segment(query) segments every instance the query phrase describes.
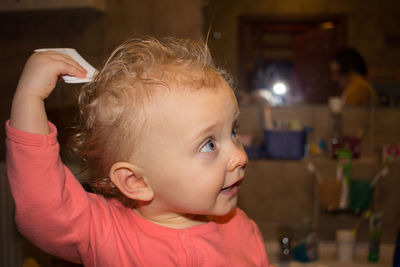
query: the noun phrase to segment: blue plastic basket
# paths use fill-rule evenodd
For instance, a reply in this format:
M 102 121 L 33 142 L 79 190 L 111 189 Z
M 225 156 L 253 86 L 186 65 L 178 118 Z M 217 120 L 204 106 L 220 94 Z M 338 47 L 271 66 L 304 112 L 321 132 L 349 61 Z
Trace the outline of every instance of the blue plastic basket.
M 304 154 L 304 149 L 305 135 L 304 131 L 274 130 L 264 130 L 264 145 L 265 153 L 268 158 L 279 159 L 301 159 Z

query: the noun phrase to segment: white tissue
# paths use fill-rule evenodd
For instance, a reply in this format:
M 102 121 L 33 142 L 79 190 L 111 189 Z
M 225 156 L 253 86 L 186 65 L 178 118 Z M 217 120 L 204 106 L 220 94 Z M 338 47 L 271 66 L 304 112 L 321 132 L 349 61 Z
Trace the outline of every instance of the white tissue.
M 75 61 L 79 64 L 85 69 L 87 70 L 87 74 L 85 78 L 79 78 L 66 75 L 62 76 L 64 82 L 69 83 L 84 83 L 92 81 L 93 78 L 97 71 L 94 67 L 89 64 L 75 49 L 69 48 L 46 48 L 42 49 L 38 49 L 34 50 L 34 52 L 38 52 L 55 51 L 69 56 Z

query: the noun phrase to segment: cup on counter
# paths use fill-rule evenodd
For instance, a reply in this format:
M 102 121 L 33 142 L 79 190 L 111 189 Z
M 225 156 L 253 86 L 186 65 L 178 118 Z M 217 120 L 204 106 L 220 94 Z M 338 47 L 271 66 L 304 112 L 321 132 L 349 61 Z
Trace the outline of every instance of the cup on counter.
M 318 183 L 318 191 L 320 204 L 322 208 L 328 211 L 333 211 L 338 209 L 339 207 L 341 193 L 342 187 L 342 180 L 338 179 L 334 177 L 325 177 L 320 181 Z
M 352 230 L 344 229 L 340 229 L 336 231 L 337 253 L 338 260 L 341 262 L 350 262 L 354 260 L 355 254 L 355 245 L 356 237 Z

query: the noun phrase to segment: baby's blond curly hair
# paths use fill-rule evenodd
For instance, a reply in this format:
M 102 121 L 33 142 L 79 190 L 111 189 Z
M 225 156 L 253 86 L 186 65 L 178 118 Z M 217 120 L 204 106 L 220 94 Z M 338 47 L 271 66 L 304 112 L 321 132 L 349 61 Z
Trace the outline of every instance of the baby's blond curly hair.
M 76 127 L 76 133 L 72 138 L 72 148 L 83 160 L 92 177 L 89 183 L 95 192 L 104 196 L 118 199 L 124 206 L 135 207 L 134 201 L 124 196 L 109 178 L 109 170 L 114 163 L 121 161 L 134 161 L 135 155 L 146 126 L 146 118 L 143 110 L 147 101 L 149 101 L 157 88 L 164 88 L 168 90 L 173 90 L 175 85 L 192 89 L 215 88 L 222 79 L 230 83 L 230 79 L 225 71 L 216 67 L 207 47 L 204 43 L 186 39 L 166 38 L 160 40 L 150 37 L 128 40 L 115 49 L 96 76 L 93 81 L 82 87 L 78 96 L 80 115 L 79 123 Z

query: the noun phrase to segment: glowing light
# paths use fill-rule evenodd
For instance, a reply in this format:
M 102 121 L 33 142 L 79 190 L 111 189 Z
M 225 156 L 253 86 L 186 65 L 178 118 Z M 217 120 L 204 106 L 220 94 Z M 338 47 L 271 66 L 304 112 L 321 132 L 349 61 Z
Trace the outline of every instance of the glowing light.
M 282 95 L 286 94 L 287 90 L 287 88 L 285 84 L 281 82 L 278 82 L 273 85 L 273 92 L 278 95 Z

